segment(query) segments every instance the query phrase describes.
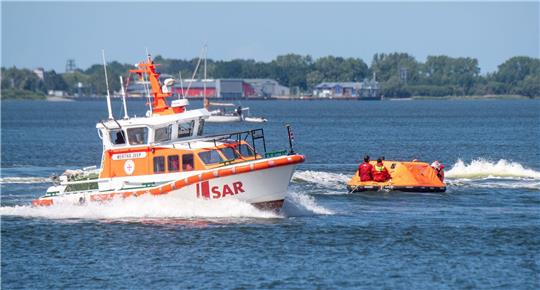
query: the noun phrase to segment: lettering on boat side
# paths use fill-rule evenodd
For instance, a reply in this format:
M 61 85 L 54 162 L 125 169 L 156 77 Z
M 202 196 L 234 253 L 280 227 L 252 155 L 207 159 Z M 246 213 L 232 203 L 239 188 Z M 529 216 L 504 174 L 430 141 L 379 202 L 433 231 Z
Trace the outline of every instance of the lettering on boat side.
M 134 160 L 126 160 L 124 164 L 124 170 L 126 174 L 131 175 L 132 175 L 135 169 L 135 165 L 133 161 Z
M 196 184 L 196 194 L 197 198 L 212 199 L 218 199 L 223 198 L 229 195 L 233 196 L 234 195 L 245 192 L 242 182 L 238 181 L 231 184 L 218 185 L 214 186 L 210 186 L 209 181 L 204 181 Z
M 113 154 L 112 157 L 113 160 L 117 160 L 134 159 L 142 158 L 146 157 L 146 152 L 130 152 L 132 153 L 127 153 Z

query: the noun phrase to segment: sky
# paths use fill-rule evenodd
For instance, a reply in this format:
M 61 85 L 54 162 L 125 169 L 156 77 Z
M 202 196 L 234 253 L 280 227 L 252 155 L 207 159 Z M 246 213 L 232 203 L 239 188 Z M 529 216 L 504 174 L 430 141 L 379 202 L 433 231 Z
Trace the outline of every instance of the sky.
M 407 52 L 422 62 L 429 55 L 442 55 L 478 58 L 482 74 L 495 71 L 498 65 L 513 56 L 540 57 L 539 1 L 529 2 L 275 2 L 29 2 L 9 2 L 1 1 L 1 65 L 5 67 L 43 68 L 64 72 L 67 59 L 74 59 L 78 67 L 84 69 L 101 61 L 101 50 L 105 49 L 107 60 L 134 64 L 143 59 L 147 48 L 151 54 L 172 58 L 190 59 L 198 56 L 204 44 L 208 44 L 208 59 L 229 60 L 237 58 L 267 61 L 286 53 L 308 54 L 316 58 L 329 55 L 360 58 L 370 65 L 375 53 Z

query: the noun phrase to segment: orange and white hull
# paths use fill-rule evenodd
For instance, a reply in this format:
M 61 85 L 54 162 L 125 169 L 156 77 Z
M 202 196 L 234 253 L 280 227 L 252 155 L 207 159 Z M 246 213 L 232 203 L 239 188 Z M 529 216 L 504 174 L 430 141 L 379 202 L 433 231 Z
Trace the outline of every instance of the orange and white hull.
M 62 203 L 81 204 L 88 202 L 104 202 L 118 198 L 134 198 L 144 195 L 158 196 L 168 195 L 176 198 L 173 200 L 188 201 L 219 202 L 224 200 L 233 199 L 248 203 L 260 208 L 269 209 L 279 209 L 283 204 L 289 183 L 297 164 L 304 161 L 304 155 L 292 155 L 252 161 L 208 170 L 194 172 L 188 176 L 170 181 L 154 179 L 158 185 L 141 189 L 109 190 L 95 190 L 41 197 L 31 202 L 36 206 L 44 206 Z M 101 184 L 107 180 L 99 180 Z

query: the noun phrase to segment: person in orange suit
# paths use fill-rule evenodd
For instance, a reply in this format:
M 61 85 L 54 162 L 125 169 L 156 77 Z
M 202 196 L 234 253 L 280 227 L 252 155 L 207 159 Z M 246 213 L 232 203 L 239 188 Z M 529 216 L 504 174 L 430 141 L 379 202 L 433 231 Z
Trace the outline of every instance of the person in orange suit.
M 377 163 L 373 168 L 372 174 L 373 178 L 374 181 L 379 182 L 385 182 L 392 178 L 391 177 L 388 171 L 384 165 L 381 158 L 377 159 Z
M 372 172 L 373 170 L 373 166 L 369 163 L 370 159 L 370 158 L 367 154 L 364 158 L 364 162 L 363 163 L 359 165 L 358 170 L 361 182 L 362 181 L 372 181 L 373 179 Z

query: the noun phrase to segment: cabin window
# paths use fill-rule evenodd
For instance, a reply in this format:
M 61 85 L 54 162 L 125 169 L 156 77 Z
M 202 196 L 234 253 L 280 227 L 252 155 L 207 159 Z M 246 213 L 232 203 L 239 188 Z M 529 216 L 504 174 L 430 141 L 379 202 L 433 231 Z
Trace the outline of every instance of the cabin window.
M 154 142 L 158 142 L 169 141 L 171 138 L 171 131 L 172 127 L 170 124 L 169 126 L 156 129 L 155 131 L 155 135 Z
M 90 182 L 88 183 L 80 183 L 70 184 L 66 186 L 65 191 L 65 192 L 82 191 L 93 190 L 98 189 L 98 183 L 96 182 Z
M 224 155 L 227 161 L 233 160 L 239 157 L 234 149 L 230 147 L 228 147 L 220 149 L 221 153 Z
M 239 144 L 241 145 L 237 146 L 237 150 L 238 150 L 242 157 L 253 157 L 255 154 L 251 147 L 249 145 L 245 144 Z
M 175 172 L 179 171 L 179 156 L 177 155 L 172 155 L 167 157 L 167 161 L 168 169 L 169 172 Z
M 125 134 L 123 130 L 111 130 L 110 133 L 110 139 L 112 144 L 117 145 L 122 145 L 126 143 L 126 141 Z
M 154 173 L 161 173 L 165 172 L 165 159 L 163 156 L 153 157 L 153 161 L 154 167 L 153 165 L 154 171 Z
M 203 133 L 205 120 L 201 118 L 199 121 L 197 133 L 197 136 L 202 136 Z
M 193 154 L 186 154 L 182 156 L 182 170 L 185 171 L 192 171 L 194 168 L 194 161 Z
M 190 137 L 192 134 L 194 125 L 194 121 L 190 121 L 190 122 L 183 123 L 179 123 L 178 126 L 178 138 Z
M 127 133 L 129 142 L 132 145 L 148 144 L 148 128 L 146 127 L 140 127 L 138 128 L 131 128 L 127 129 Z
M 199 152 L 198 154 L 199 158 L 204 162 L 202 163 L 208 164 L 206 165 L 222 162 L 224 161 L 220 154 L 219 154 L 217 150 L 210 150 L 208 151 Z

